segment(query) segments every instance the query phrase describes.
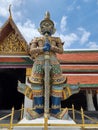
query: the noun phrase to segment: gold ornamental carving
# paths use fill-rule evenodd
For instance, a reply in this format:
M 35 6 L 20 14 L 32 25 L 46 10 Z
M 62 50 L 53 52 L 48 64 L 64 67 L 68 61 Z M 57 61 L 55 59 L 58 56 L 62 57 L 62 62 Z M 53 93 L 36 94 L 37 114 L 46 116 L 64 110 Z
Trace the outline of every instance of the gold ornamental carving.
M 0 54 L 14 54 L 12 55 L 17 54 L 27 54 L 28 49 L 27 45 L 24 41 L 19 39 L 17 35 L 14 34 L 14 32 L 12 32 L 3 40 L 4 41 L 0 43 Z
M 30 76 L 31 74 L 32 68 L 26 68 L 26 76 Z

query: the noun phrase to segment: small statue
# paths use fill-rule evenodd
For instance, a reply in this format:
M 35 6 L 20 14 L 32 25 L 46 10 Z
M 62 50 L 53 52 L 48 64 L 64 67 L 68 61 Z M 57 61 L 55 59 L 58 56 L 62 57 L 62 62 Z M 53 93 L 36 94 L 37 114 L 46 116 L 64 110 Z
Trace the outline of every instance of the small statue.
M 46 14 L 44 20 L 41 21 L 39 31 L 43 36 L 41 37 L 37 37 L 32 40 L 30 44 L 30 51 L 31 57 L 35 58 L 32 70 L 31 76 L 29 77 L 29 81 L 31 84 L 31 88 L 27 86 L 24 84 L 22 85 L 19 81 L 18 90 L 23 93 L 29 98 L 33 100 L 33 108 L 35 109 L 27 109 L 27 118 L 29 119 L 33 119 L 38 118 L 44 115 L 44 113 L 45 113 L 59 119 L 62 119 L 65 114 L 67 115 L 68 113 L 68 109 L 66 108 L 63 110 L 61 110 L 61 101 L 62 99 L 66 99 L 74 93 L 79 92 L 79 89 L 76 85 L 75 87 L 69 86 L 65 87 L 66 79 L 64 75 L 62 75 L 62 71 L 61 70 L 60 65 L 57 58 L 56 53 L 58 53 L 62 54 L 63 52 L 63 43 L 62 43 L 60 38 L 58 37 L 52 37 L 52 34 L 54 34 L 56 30 L 54 27 L 54 24 L 52 20 L 50 20 L 50 16 L 49 12 L 46 12 Z M 50 103 L 51 105 L 50 110 L 49 107 Z M 51 100 L 51 104 L 50 102 Z

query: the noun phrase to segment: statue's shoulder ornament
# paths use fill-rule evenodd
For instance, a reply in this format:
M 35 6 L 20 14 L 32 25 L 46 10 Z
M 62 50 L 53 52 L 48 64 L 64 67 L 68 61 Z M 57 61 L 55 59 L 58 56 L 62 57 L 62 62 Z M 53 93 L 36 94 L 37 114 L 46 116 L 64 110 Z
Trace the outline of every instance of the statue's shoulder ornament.
M 32 43 L 37 44 L 41 42 L 44 43 L 45 39 L 44 41 L 44 37 L 34 37 L 34 39 L 32 39 L 31 44 L 34 44 Z
M 58 37 L 50 37 L 50 39 L 51 43 L 55 42 L 57 44 L 63 44 L 60 38 Z

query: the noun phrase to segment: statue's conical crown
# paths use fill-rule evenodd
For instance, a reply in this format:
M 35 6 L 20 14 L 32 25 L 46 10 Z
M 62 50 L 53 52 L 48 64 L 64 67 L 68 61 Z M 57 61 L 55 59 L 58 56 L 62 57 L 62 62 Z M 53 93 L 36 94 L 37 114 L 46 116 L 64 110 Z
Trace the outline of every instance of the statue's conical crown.
M 46 32 L 49 33 L 50 35 L 54 34 L 56 29 L 54 27 L 54 23 L 50 18 L 50 13 L 47 11 L 45 14 L 45 15 L 44 19 L 40 22 L 40 27 L 39 31 L 43 36 Z

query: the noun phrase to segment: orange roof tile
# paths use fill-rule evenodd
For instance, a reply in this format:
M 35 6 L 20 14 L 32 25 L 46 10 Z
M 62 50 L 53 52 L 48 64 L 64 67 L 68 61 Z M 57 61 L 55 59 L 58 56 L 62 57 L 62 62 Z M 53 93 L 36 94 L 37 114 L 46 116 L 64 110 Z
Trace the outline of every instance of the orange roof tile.
M 24 68 L 28 67 L 32 67 L 33 61 L 28 57 L 0 57 L 0 68 L 17 68 L 22 67 L 20 68 L 26 67 Z
M 61 68 L 64 69 L 72 70 L 75 69 L 76 70 L 81 69 L 85 70 L 90 69 L 94 69 L 94 70 L 98 69 L 98 66 L 91 65 L 93 66 L 87 65 L 83 66 L 79 65 L 70 65 L 72 66 L 68 65 L 61 65 Z
M 98 51 L 92 51 L 94 52 L 90 51 L 92 52 L 88 51 L 86 51 L 80 52 L 82 51 L 78 52 L 80 51 L 76 52 L 72 51 L 73 52 L 68 52 L 64 51 L 66 52 L 62 54 L 57 54 L 57 56 L 58 58 L 61 63 L 98 63 Z
M 98 84 L 98 75 L 65 75 L 66 78 L 67 76 L 67 83 L 70 84 L 78 84 L 76 83 L 85 84 Z
M 9 62 L 13 62 L 11 63 L 16 62 L 25 62 L 25 59 L 24 59 L 20 57 L 14 58 L 16 57 L 0 57 L 0 64 L 2 62 L 3 63 L 7 62 L 5 63 Z
M 66 64 L 68 65 L 64 64 L 66 65 L 61 65 L 62 71 L 65 72 L 98 72 L 98 65 L 70 65 Z

